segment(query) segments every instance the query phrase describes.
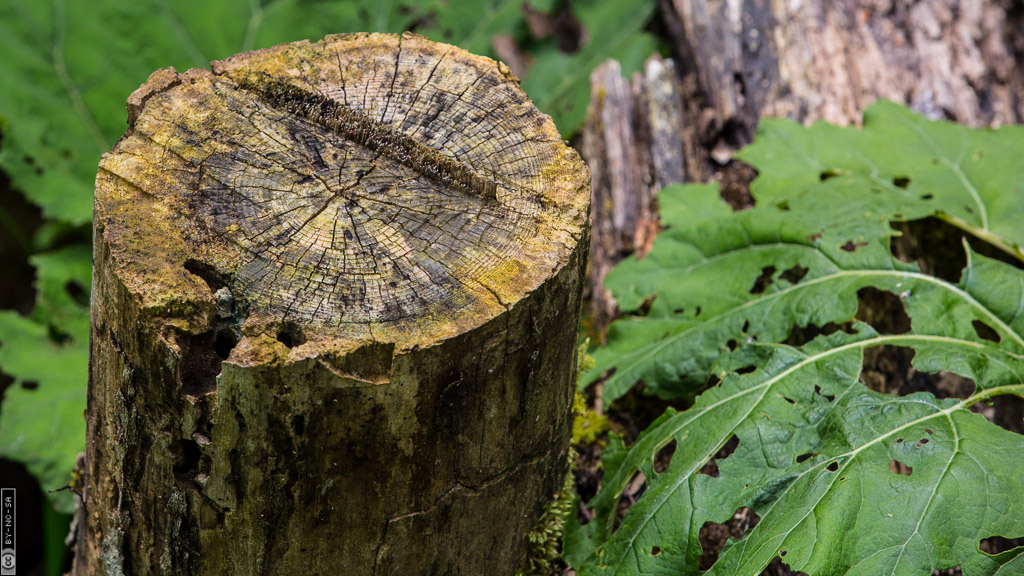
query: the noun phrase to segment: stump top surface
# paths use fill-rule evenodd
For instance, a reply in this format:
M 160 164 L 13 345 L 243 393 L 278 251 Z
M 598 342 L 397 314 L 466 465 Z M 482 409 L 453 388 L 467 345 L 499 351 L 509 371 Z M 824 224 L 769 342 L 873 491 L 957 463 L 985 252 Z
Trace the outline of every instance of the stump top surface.
M 204 325 L 231 299 L 244 317 L 243 330 L 253 334 L 299 325 L 308 340 L 379 341 L 402 347 L 423 346 L 466 331 L 505 311 L 564 266 L 584 233 L 589 208 L 589 173 L 576 153 L 566 146 L 549 117 L 538 111 L 503 64 L 414 35 L 359 34 L 327 37 L 319 43 L 300 42 L 237 55 L 212 64 L 212 70 L 158 71 L 129 99 L 129 132 L 100 163 L 95 199 L 97 236 L 103 235 L 124 284 L 156 315 L 187 328 Z

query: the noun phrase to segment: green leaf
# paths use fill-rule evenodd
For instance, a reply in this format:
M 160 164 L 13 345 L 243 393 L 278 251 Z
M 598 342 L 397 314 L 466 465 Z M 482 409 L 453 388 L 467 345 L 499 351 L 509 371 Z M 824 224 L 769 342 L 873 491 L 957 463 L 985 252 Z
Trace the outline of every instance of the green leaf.
M 760 172 L 751 190 L 757 202 L 777 203 L 799 196 L 815 196 L 835 179 L 857 183 L 847 190 L 876 201 L 858 202 L 889 220 L 909 220 L 936 215 L 1024 260 L 1024 231 L 1019 224 L 1024 218 L 1024 165 L 1019 158 L 1024 146 L 1024 126 L 1004 126 L 997 130 L 975 129 L 947 122 L 931 121 L 891 102 L 881 101 L 864 111 L 863 129 L 833 126 L 822 122 L 805 129 L 791 120 L 768 119 L 761 123 L 755 142 L 737 155 Z M 832 200 L 846 202 L 854 200 L 853 195 Z
M 618 368 L 604 386 L 620 390 L 639 378 L 664 396 L 692 396 L 709 373 L 720 380 L 684 412 L 668 411 L 606 469 L 599 494 L 588 504 L 596 518 L 585 527 L 570 527 L 567 554 L 582 574 L 698 574 L 699 530 L 707 522 L 725 522 L 743 505 L 756 511 L 761 521 L 745 537 L 728 545 L 708 574 L 757 575 L 778 554 L 791 569 L 813 574 L 921 574 L 960 565 L 966 574 L 995 574 L 1018 568 L 1020 553 L 988 556 L 977 549 L 983 537 L 1024 537 L 1023 436 L 993 425 L 968 408 L 1002 394 L 1024 395 L 1024 272 L 971 251 L 959 285 L 929 276 L 893 258 L 887 249 L 892 234 L 884 216 L 858 205 L 818 201 L 822 195 L 846 196 L 856 182 L 828 177 L 814 198 L 803 196 L 737 213 L 727 213 L 711 187 L 678 187 L 659 196 L 668 227 L 645 259 L 622 264 L 608 283 L 626 307 L 656 293 L 648 316 L 629 318 L 598 357 L 599 368 Z M 952 372 L 975 381 L 977 389 L 966 398 L 939 400 L 925 392 L 899 397 L 874 392 L 859 382 L 865 349 L 888 345 L 913 349 L 913 368 L 923 372 Z M 897 295 L 911 320 L 911 332 L 885 335 L 853 319 L 859 289 L 869 286 Z M 617 500 L 638 471 L 647 478 L 647 490 L 615 529 Z M 780 344 L 795 327 L 831 323 L 843 326 L 798 348 Z M 739 440 L 735 452 L 719 462 L 720 478 L 698 472 L 733 437 Z M 655 454 L 674 441 L 676 448 L 666 471 L 654 471 Z M 910 476 L 889 472 L 893 460 L 910 468 Z
M 0 405 L 0 456 L 23 462 L 45 490 L 54 490 L 67 484 L 77 455 L 84 447 L 85 424 L 84 419 L 89 333 L 88 295 L 91 267 L 88 249 L 80 245 L 34 256 L 30 259 L 37 269 L 37 302 L 32 317 L 26 319 L 11 311 L 0 311 L 0 368 L 15 379 Z M 50 493 L 54 505 L 60 512 L 69 513 L 74 509 L 70 492 Z
M 416 30 L 433 40 L 451 43 L 476 54 L 494 56 L 492 37 L 499 34 L 515 35 L 524 27 L 523 16 L 523 0 L 435 0 L 430 6 L 435 15 L 432 21 L 424 28 Z
M 643 259 L 629 258 L 607 275 L 606 283 L 624 311 L 635 310 L 648 296 L 655 296 L 646 316 L 629 316 L 613 324 L 608 335 L 609 345 L 593 353 L 597 366 L 586 376 L 591 382 L 612 370 L 604 385 L 604 400 L 611 403 L 641 379 L 649 392 L 668 397 L 691 398 L 702 386 L 717 355 L 751 341 L 778 342 L 785 340 L 795 326 L 822 325 L 847 321 L 857 310 L 856 292 L 867 285 L 896 284 L 915 269 L 888 256 L 888 243 L 893 231 L 884 218 L 851 218 L 861 207 L 847 203 L 823 203 L 818 199 L 797 198 L 782 208 L 774 206 L 732 214 L 713 186 L 673 186 L 658 195 L 667 230 L 658 236 L 650 253 Z M 845 194 L 845 182 L 836 181 L 821 193 Z
M 655 38 L 643 30 L 653 14 L 656 5 L 654 0 L 639 0 L 631 2 L 610 2 L 598 0 L 578 0 L 571 3 L 574 16 L 579 20 L 584 30 L 584 44 L 574 54 L 565 54 L 550 43 L 539 47 L 535 54 L 536 62 L 521 83 L 539 109 L 552 116 L 563 135 L 570 136 L 584 122 L 589 97 L 589 75 L 596 67 L 608 59 L 618 60 L 626 76 L 640 70 L 645 60 L 658 51 Z

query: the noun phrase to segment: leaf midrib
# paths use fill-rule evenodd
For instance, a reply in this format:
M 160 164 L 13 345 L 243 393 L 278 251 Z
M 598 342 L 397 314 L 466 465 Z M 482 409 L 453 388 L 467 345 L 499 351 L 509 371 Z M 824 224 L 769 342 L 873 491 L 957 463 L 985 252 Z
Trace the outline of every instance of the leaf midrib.
M 969 293 L 950 283 L 926 274 L 908 271 L 884 270 L 843 270 L 799 283 L 751 300 L 711 318 L 706 322 L 690 326 L 684 330 L 667 336 L 634 361 L 619 367 L 618 374 L 625 374 L 650 361 L 658 353 L 671 344 L 697 330 L 702 329 L 713 321 L 729 316 L 738 314 L 745 310 L 788 294 L 812 286 L 845 277 L 868 277 L 872 276 L 899 277 L 918 280 L 938 286 L 956 294 L 969 304 L 980 311 L 1016 342 L 1020 349 L 1024 349 L 1024 338 L 1010 327 L 1000 318 L 976 300 Z M 620 379 L 613 375 L 609 380 L 614 381 Z
M 906 334 L 908 335 L 883 335 L 839 346 L 810 355 L 763 382 L 723 398 L 694 412 L 690 411 L 678 413 L 680 417 L 690 416 L 666 434 L 662 434 L 660 438 L 673 438 L 721 405 L 729 403 L 758 389 L 762 389 L 761 395 L 745 414 L 736 420 L 725 437 L 731 436 L 760 404 L 774 385 L 789 375 L 824 358 L 856 348 L 867 348 L 886 344 L 919 342 L 941 342 L 983 349 L 986 345 L 971 341 L 943 336 Z M 820 467 L 847 458 L 843 465 L 843 470 L 865 449 L 907 428 L 924 422 L 941 414 L 948 414 L 995 395 L 1024 389 L 1024 384 L 993 388 L 977 393 L 955 405 L 899 426 L 851 451 L 826 460 L 796 476 L 795 480 Z M 690 468 L 677 476 L 678 480 L 670 491 L 665 492 L 666 499 L 641 522 L 626 543 L 626 547 L 635 555 L 637 551 L 633 545 L 643 529 L 672 493 L 688 479 L 715 452 L 711 452 L 702 459 L 696 459 Z M 621 466 L 610 484 L 618 486 L 622 484 L 621 477 L 630 475 L 637 467 L 632 465 Z M 614 567 L 613 574 L 617 574 L 624 559 L 625 554 Z M 855 381 L 844 391 L 843 396 L 861 383 Z M 617 498 L 623 489 L 619 487 L 612 498 Z M 781 500 L 781 495 L 764 516 Z M 718 443 L 719 448 L 726 440 Z M 827 488 L 822 495 L 829 493 Z M 839 470 L 834 477 L 839 477 Z

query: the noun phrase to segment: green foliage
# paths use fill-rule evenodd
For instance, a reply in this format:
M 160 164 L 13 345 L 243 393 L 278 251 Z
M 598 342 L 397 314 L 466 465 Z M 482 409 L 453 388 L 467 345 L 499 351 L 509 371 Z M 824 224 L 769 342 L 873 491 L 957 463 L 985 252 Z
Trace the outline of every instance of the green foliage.
M 605 400 L 617 398 L 638 379 L 662 397 L 690 399 L 712 382 L 686 411 L 669 410 L 627 448 L 614 438 L 603 455 L 604 473 L 601 490 L 587 506 L 596 513 L 592 523 L 567 528 L 567 558 L 582 574 L 698 574 L 699 529 L 707 522 L 724 522 L 745 505 L 761 518 L 754 529 L 725 548 L 708 574 L 757 575 L 777 555 L 794 570 L 815 574 L 921 574 L 960 565 L 965 574 L 1022 573 L 1024 557 L 1018 550 L 992 557 L 978 550 L 983 537 L 1024 537 L 1023 436 L 992 424 L 969 408 L 1000 395 L 1024 395 L 1024 271 L 976 253 L 964 242 L 967 263 L 957 284 L 926 274 L 890 254 L 891 219 L 939 214 L 986 238 L 1006 232 L 1002 248 L 1017 248 L 1002 211 L 1022 202 L 1020 157 L 980 170 L 970 164 L 1022 149 L 1020 128 L 988 132 L 925 121 L 887 103 L 868 111 L 864 139 L 854 130 L 816 126 L 808 130 L 780 120 L 767 123 L 745 156 L 761 173 L 753 188 L 758 208 L 732 214 L 712 186 L 673 187 L 659 195 L 663 221 L 668 226 L 645 259 L 625 261 L 606 282 L 627 310 L 656 294 L 647 316 L 630 316 L 614 324 L 608 348 L 597 351 L 597 374 L 616 368 L 605 384 Z M 913 349 L 913 368 L 924 373 L 950 372 L 975 381 L 976 389 L 965 398 L 937 399 L 927 392 L 896 396 L 875 392 L 859 381 L 865 351 L 882 345 Z M 912 321 L 906 333 L 883 333 L 855 319 L 859 290 L 869 287 L 894 294 Z M 616 527 L 617 500 L 638 472 L 646 476 L 647 490 Z M 796 329 L 830 325 L 835 328 L 800 346 L 783 344 Z M 719 478 L 698 473 L 731 438 L 739 440 L 735 452 L 718 462 Z M 655 454 L 673 442 L 676 446 L 667 470 L 654 471 Z M 931 144 L 925 149 L 883 148 L 895 141 L 910 146 L 910 133 Z M 981 199 L 973 212 L 961 209 L 970 189 Z M 910 475 L 890 471 L 891 460 L 905 466 Z M 989 222 L 972 219 L 986 205 Z
M 644 61 L 658 50 L 654 36 L 641 31 L 654 13 L 655 2 L 647 0 L 625 2 L 601 0 L 574 0 L 572 4 L 574 16 L 578 18 L 584 30 L 584 41 L 578 51 L 572 54 L 565 54 L 552 44 L 538 46 L 535 52 L 536 62 L 523 80 L 522 85 L 539 109 L 551 115 L 563 134 L 570 134 L 584 122 L 589 97 L 589 76 L 592 70 L 610 57 L 619 61 L 626 76 L 640 69 Z
M 365 31 L 399 32 L 411 28 L 426 36 L 494 57 L 491 42 L 495 34 L 512 35 L 533 63 L 523 85 L 541 108 L 552 115 L 565 134 L 573 132 L 582 121 L 588 95 L 587 82 L 590 71 L 606 57 L 620 58 L 631 72 L 655 49 L 651 36 L 642 31 L 654 10 L 654 0 L 643 0 L 634 4 L 585 0 L 570 4 L 589 40 L 574 54 L 563 54 L 551 41 L 533 42 L 524 23 L 523 0 L 354 0 L 316 1 L 144 0 L 140 2 L 99 1 L 95 2 L 0 0 L 0 74 L 5 79 L 0 94 L 0 168 L 50 222 L 39 231 L 34 242 L 46 249 L 63 228 L 85 226 L 91 218 L 93 180 L 100 155 L 109 149 L 125 130 L 125 98 L 155 70 L 172 65 L 180 70 L 208 66 L 209 61 L 247 50 L 334 33 Z M 24 461 L 49 490 L 67 482 L 75 456 L 82 447 L 89 319 L 81 301 L 89 288 L 89 250 L 81 245 L 55 254 L 37 256 L 39 301 L 31 319 L 0 311 L 0 370 L 39 388 L 12 387 L 4 397 L 0 427 L 0 455 Z M 535 10 L 563 9 L 557 1 L 531 1 Z M 69 510 L 71 499 L 66 492 L 53 496 L 60 509 Z
M 32 317 L 23 317 L 12 311 L 0 311 L 0 367 L 16 380 L 6 393 L 0 409 L 0 456 L 21 461 L 39 481 L 44 490 L 55 490 L 68 484 L 77 453 L 83 450 L 84 434 L 85 380 L 88 362 L 88 297 L 90 266 L 89 252 L 85 247 L 76 246 L 35 256 L 31 259 L 37 270 L 37 303 Z M 71 493 L 66 491 L 50 494 L 56 508 L 70 514 L 74 505 Z
M 866 109 L 862 129 L 838 127 L 822 122 L 807 129 L 790 120 L 765 120 L 754 143 L 737 156 L 760 171 L 751 191 L 761 203 L 777 203 L 799 195 L 813 195 L 821 202 L 837 202 L 849 205 L 855 195 L 869 196 L 855 207 L 883 218 L 908 221 L 934 214 L 1023 260 L 1024 229 L 1019 226 L 1024 217 L 1024 162 L 1020 162 L 1024 144 L 1024 126 L 1005 126 L 997 130 L 975 129 L 947 122 L 932 122 L 886 100 Z M 836 195 L 819 191 L 840 184 L 848 194 Z
M 549 576 L 558 573 L 559 560 L 561 556 L 559 544 L 563 536 L 564 528 L 571 512 L 575 509 L 576 499 L 574 488 L 574 476 L 572 469 L 576 455 L 575 450 L 569 449 L 569 468 L 559 492 L 547 506 L 534 528 L 526 535 L 527 543 L 527 557 L 524 568 L 517 572 L 517 576 Z

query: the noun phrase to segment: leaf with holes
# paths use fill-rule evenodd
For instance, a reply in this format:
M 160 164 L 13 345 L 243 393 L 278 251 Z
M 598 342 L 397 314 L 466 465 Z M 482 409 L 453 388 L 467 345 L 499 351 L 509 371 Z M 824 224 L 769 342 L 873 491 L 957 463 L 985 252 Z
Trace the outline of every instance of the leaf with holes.
M 808 574 L 927 574 L 959 565 L 966 574 L 1016 574 L 1024 565 L 1024 548 L 993 556 L 978 550 L 981 539 L 1024 537 L 1023 436 L 996 426 L 970 409 L 1004 395 L 1024 396 L 1024 272 L 974 252 L 965 244 L 968 261 L 958 284 L 925 274 L 891 256 L 887 248 L 894 232 L 881 217 L 859 217 L 860 212 L 825 209 L 804 197 L 733 214 L 718 201 L 713 187 L 684 187 L 666 191 L 660 198 L 668 226 L 646 259 L 623 264 L 609 280 L 621 300 L 630 304 L 657 293 L 647 315 L 627 320 L 628 330 L 612 333 L 612 345 L 599 355 L 602 366 L 619 368 L 604 386 L 621 388 L 639 377 L 665 396 L 692 396 L 692 384 L 712 373 L 718 382 L 681 413 L 670 409 L 625 450 L 616 450 L 606 466 L 600 492 L 588 505 L 595 519 L 569 531 L 567 556 L 582 574 L 701 574 L 700 530 L 707 525 L 726 522 L 742 509 L 750 509 L 760 521 L 741 539 L 729 542 L 707 573 L 756 576 L 775 558 Z M 898 397 L 871 390 L 860 381 L 865 352 L 884 346 L 908 349 L 914 370 L 924 373 L 948 372 L 974 381 L 975 389 L 963 398 L 938 399 L 927 392 Z M 909 321 L 886 333 L 854 319 L 859 293 L 870 288 L 900 301 Z M 635 491 L 638 476 L 647 482 L 643 494 L 616 525 L 620 498 Z M 732 454 L 717 460 L 717 476 L 700 473 L 730 440 L 738 441 Z M 666 470 L 655 470 L 659 452 L 671 444 L 675 448 Z M 794 335 L 815 326 L 822 334 L 801 345 Z M 852 184 L 839 180 L 828 185 L 832 190 Z
M 608 334 L 609 345 L 594 352 L 597 367 L 589 373 L 587 383 L 606 376 L 603 391 L 605 402 L 614 401 L 638 381 L 643 381 L 648 391 L 665 397 L 692 398 L 707 378 L 710 365 L 719 354 L 751 341 L 783 342 L 796 327 L 811 325 L 823 327 L 848 321 L 857 312 L 857 292 L 870 285 L 904 292 L 903 282 L 920 277 L 913 267 L 889 257 L 888 246 L 893 231 L 883 218 L 850 219 L 850 208 L 837 204 L 818 205 L 817 200 L 795 199 L 783 210 L 773 206 L 733 214 L 719 198 L 716 186 L 669 187 L 659 194 L 663 224 L 669 228 L 657 237 L 652 251 L 643 259 L 629 258 L 609 273 L 606 282 L 624 311 L 635 310 L 651 296 L 655 296 L 646 315 L 628 316 L 613 324 Z M 847 183 L 835 182 L 832 188 L 843 188 Z
M 89 336 L 88 288 L 90 284 L 90 263 L 88 251 L 83 247 L 70 247 L 59 251 L 33 256 L 32 261 L 38 270 L 36 307 L 32 317 L 23 317 L 12 311 L 0 311 L 0 367 L 16 381 L 5 393 L 0 409 L 0 457 L 21 461 L 39 481 L 44 490 L 55 490 L 67 484 L 77 455 L 83 449 L 85 397 Z M 50 493 L 51 500 L 59 511 L 69 513 L 74 509 L 70 492 Z
M 758 203 L 780 203 L 799 196 L 818 197 L 819 189 L 834 185 L 833 179 L 857 184 L 846 188 L 852 194 L 840 197 L 824 195 L 820 202 L 837 202 L 892 220 L 911 220 L 935 215 L 1023 260 L 1024 231 L 1019 224 L 1024 218 L 1024 163 L 1019 161 L 1024 145 L 1024 126 L 1005 126 L 995 130 L 969 128 L 958 124 L 929 120 L 891 102 L 881 101 L 864 111 L 863 129 L 835 126 L 822 122 L 806 128 L 790 120 L 767 119 L 761 125 L 754 143 L 737 154 L 760 172 L 750 190 Z

